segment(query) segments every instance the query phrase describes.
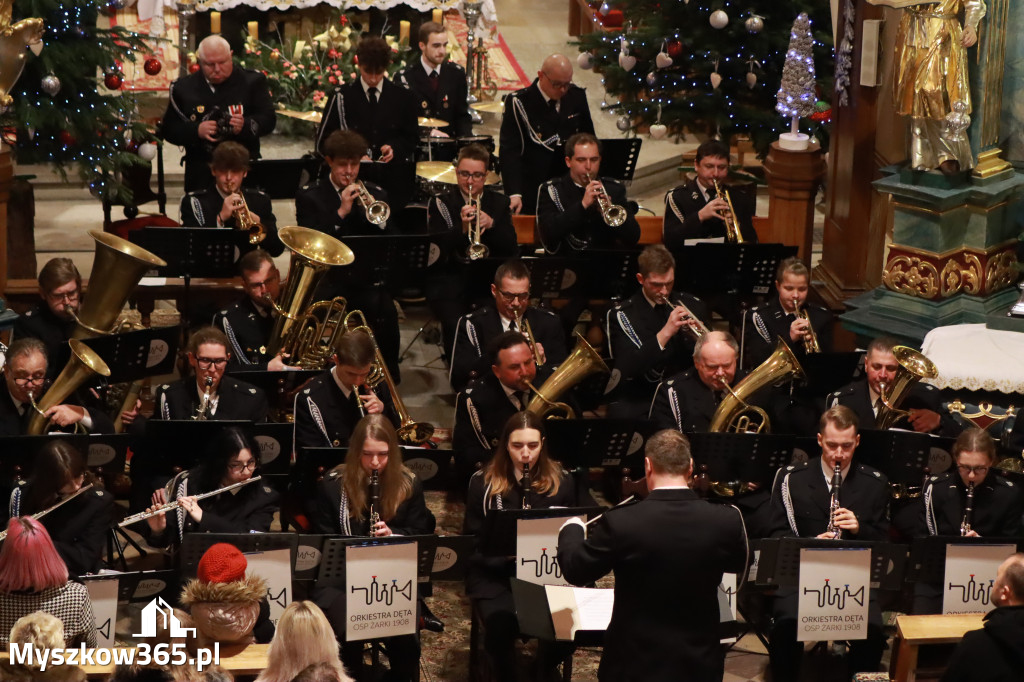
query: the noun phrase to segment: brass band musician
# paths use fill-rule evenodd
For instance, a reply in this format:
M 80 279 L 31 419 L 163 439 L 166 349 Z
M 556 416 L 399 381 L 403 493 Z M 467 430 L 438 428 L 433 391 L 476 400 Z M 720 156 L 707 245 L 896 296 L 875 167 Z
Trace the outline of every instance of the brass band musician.
M 258 370 L 281 371 L 289 368 L 280 354 L 268 358 L 266 346 L 275 323 L 274 312 L 268 300 L 277 303 L 281 288 L 281 278 L 280 273 L 269 253 L 261 249 L 256 249 L 239 258 L 238 269 L 244 294 L 241 298 L 214 316 L 213 325 L 223 331 L 231 346 L 230 360 L 228 364 L 228 371 L 244 370 Z
M 831 338 L 832 314 L 826 309 L 808 302 L 810 273 L 806 265 L 795 256 L 782 261 L 777 270 L 775 282 L 777 296 L 767 303 L 752 309 L 747 326 L 747 332 L 745 340 L 746 366 L 753 367 L 764 361 L 771 353 L 778 337 L 783 338 L 797 357 L 801 359 L 808 351 L 808 345 L 814 338 L 818 347 L 815 352 L 828 352 L 832 349 Z
M 13 327 L 12 340 L 30 337 L 40 339 L 45 344 L 48 363 L 47 378 L 53 380 L 66 364 L 70 356 L 69 340 L 76 327 L 74 316 L 82 303 L 82 277 L 71 258 L 59 257 L 49 260 L 40 271 L 38 277 L 40 302 L 18 317 Z

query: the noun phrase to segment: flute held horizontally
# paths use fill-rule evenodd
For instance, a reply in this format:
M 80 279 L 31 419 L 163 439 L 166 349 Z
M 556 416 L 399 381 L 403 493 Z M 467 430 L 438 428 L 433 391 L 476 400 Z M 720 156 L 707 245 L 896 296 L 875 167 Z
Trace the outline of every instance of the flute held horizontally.
M 116 525 L 121 528 L 160 514 L 177 509 L 181 504 L 180 498 L 166 503 L 155 509 L 139 513 L 125 518 Z M 210 497 L 238 488 L 260 480 L 262 476 L 255 476 L 247 480 L 194 496 L 196 500 L 204 499 Z

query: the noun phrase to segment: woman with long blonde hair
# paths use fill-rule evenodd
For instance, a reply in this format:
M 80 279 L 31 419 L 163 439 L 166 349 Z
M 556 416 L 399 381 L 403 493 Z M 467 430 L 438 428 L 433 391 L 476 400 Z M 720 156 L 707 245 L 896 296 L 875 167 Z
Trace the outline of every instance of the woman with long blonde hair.
M 297 601 L 291 603 L 283 612 L 268 651 L 268 665 L 257 678 L 256 682 L 289 682 L 310 664 L 324 663 L 335 669 L 343 682 L 352 682 L 352 678 L 346 673 L 339 657 L 337 641 L 328 619 L 317 605 L 310 601 Z

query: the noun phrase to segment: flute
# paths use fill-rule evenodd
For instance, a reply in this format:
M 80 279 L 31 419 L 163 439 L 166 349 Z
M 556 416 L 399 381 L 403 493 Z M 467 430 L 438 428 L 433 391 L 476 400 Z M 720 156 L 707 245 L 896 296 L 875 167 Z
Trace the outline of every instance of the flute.
M 73 494 L 49 507 L 31 516 L 32 518 L 37 520 L 60 507 L 93 487 L 93 483 L 89 483 L 81 488 Z M 4 540 L 8 534 L 7 530 L 0 532 L 0 541 Z
M 178 508 L 181 504 L 181 499 L 170 501 L 153 510 L 139 513 L 125 518 L 117 524 L 117 528 L 122 528 L 140 521 Z M 194 496 L 197 501 L 203 499 L 223 493 L 252 483 L 261 479 L 261 476 L 255 476 L 247 480 Z

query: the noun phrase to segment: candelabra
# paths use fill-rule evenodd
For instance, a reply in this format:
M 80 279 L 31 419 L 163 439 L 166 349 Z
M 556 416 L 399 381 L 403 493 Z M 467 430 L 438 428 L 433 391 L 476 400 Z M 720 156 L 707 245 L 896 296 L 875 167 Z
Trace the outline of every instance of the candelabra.
M 483 0 L 464 0 L 462 4 L 462 12 L 467 24 L 467 47 L 466 51 L 467 63 L 466 67 L 467 81 L 467 103 L 472 104 L 480 100 L 473 94 L 474 78 L 474 59 L 475 31 L 482 12 Z M 482 117 L 474 110 L 470 108 L 470 113 L 474 123 L 482 123 Z

